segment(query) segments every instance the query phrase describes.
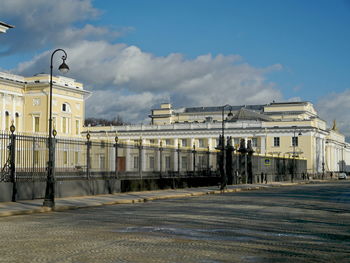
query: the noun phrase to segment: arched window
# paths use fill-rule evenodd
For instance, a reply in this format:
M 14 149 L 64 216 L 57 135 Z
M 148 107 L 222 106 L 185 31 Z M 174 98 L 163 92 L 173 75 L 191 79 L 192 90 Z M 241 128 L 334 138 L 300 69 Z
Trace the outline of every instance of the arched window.
M 10 126 L 10 115 L 8 111 L 5 111 L 5 130 L 8 131 Z
M 69 104 L 67 103 L 63 103 L 62 106 L 62 111 L 65 112 L 71 112 L 71 109 Z
M 19 128 L 19 114 L 17 111 L 15 114 L 15 126 L 18 131 Z

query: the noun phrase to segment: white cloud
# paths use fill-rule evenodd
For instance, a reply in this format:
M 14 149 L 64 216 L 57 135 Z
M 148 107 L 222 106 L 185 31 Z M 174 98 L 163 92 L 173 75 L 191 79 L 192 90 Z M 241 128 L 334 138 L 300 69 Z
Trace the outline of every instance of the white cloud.
M 15 25 L 16 28 L 10 32 L 11 37 L 5 37 L 0 39 L 0 44 L 3 48 L 0 54 L 12 54 L 18 52 L 24 52 L 36 50 L 50 46 L 58 46 L 84 39 L 97 39 L 102 37 L 105 39 L 110 39 L 118 36 L 128 29 L 122 29 L 118 32 L 112 31 L 106 28 L 93 26 L 88 24 L 82 27 L 78 26 L 78 22 L 83 22 L 90 21 L 98 17 L 101 12 L 92 6 L 91 0 L 61 0 L 57 1 L 37 0 L 2 0 L 0 10 L 0 18 L 9 23 Z
M 131 122 L 140 122 L 149 123 L 148 113 L 150 113 L 150 109 L 155 106 L 164 101 L 166 97 L 162 95 L 156 95 L 152 93 L 148 92 L 144 92 L 136 94 L 122 94 L 122 92 L 114 90 L 97 90 L 88 100 L 87 107 L 87 111 L 90 112 L 90 116 L 107 118 L 108 119 L 113 119 L 114 117 L 121 116 L 124 121 Z
M 142 51 L 139 47 L 113 43 L 110 41 L 131 28 L 125 28 L 118 31 L 113 31 L 108 28 L 90 25 L 91 19 L 96 19 L 101 12 L 92 6 L 92 0 L 62 0 L 58 1 L 36 0 L 1 0 L 0 17 L 9 23 L 14 24 L 17 28 L 10 33 L 17 37 L 0 39 L 0 45 L 7 47 L 3 53 L 37 50 L 50 50 L 38 54 L 31 60 L 20 63 L 13 71 L 26 76 L 49 71 L 50 54 L 55 47 L 64 48 L 68 54 L 67 63 L 71 69 L 68 76 L 84 83 L 85 87 L 91 88 L 94 93 L 87 103 L 87 116 L 113 117 L 118 114 L 123 116 L 125 120 L 132 121 L 143 120 L 147 115 L 151 107 L 170 97 L 173 104 L 178 107 L 232 104 L 246 104 L 265 103 L 282 98 L 281 92 L 275 88 L 273 83 L 267 81 L 266 76 L 269 72 L 281 70 L 282 66 L 277 64 L 262 68 L 257 68 L 247 64 L 239 55 L 218 55 L 204 54 L 193 59 L 187 59 L 181 54 L 175 53 L 160 57 Z M 58 53 L 55 57 L 55 68 L 59 65 L 61 57 Z
M 88 41 L 84 40 L 65 48 L 68 54 L 67 63 L 71 69 L 69 76 L 81 81 L 87 86 L 91 86 L 95 92 L 94 96 L 105 96 L 105 100 L 116 97 L 110 94 L 117 94 L 127 100 L 131 98 L 143 99 L 147 93 L 147 101 L 152 104 L 161 98 L 170 97 L 176 106 L 194 106 L 230 104 L 246 104 L 265 103 L 281 99 L 282 95 L 278 89 L 274 88 L 274 84 L 266 81 L 266 75 L 271 71 L 279 70 L 281 66 L 277 64 L 266 68 L 255 68 L 246 63 L 238 56 L 227 56 L 221 55 L 213 56 L 209 54 L 203 55 L 193 59 L 186 59 L 180 54 L 170 54 L 164 57 L 158 57 L 142 51 L 138 47 L 121 44 L 112 44 L 105 41 Z M 36 56 L 33 60 L 20 64 L 14 72 L 25 75 L 30 75 L 44 71 L 48 72 L 49 52 Z M 88 105 L 88 114 L 107 113 L 107 105 L 103 103 L 99 106 L 105 109 L 93 110 L 92 106 Z M 144 94 L 139 97 L 135 95 L 121 95 L 120 90 L 126 94 Z M 113 111 L 122 108 L 113 107 Z M 120 105 L 130 106 L 129 103 Z M 151 107 L 148 103 L 148 112 Z
M 349 127 L 350 119 L 350 114 L 349 116 L 350 108 L 350 88 L 340 93 L 332 93 L 327 95 L 320 99 L 316 105 L 319 115 L 321 118 L 326 120 L 330 126 L 335 119 L 338 127 L 342 133 L 349 137 L 350 135 L 350 125 Z

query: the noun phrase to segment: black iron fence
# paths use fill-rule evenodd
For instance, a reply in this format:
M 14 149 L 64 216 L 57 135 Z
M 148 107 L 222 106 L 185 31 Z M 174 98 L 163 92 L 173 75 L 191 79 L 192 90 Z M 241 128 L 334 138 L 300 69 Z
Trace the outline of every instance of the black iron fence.
M 230 146 L 225 147 L 225 155 L 219 150 L 211 150 L 207 148 L 185 147 L 169 145 L 165 147 L 161 145 L 143 145 L 139 140 L 132 144 L 117 143 L 79 139 L 54 138 L 53 144 L 55 156 L 54 177 L 56 181 L 112 179 L 125 180 L 134 180 L 160 179 L 164 180 L 170 178 L 192 178 L 211 177 L 222 178 L 223 170 L 218 168 L 223 167 L 222 156 L 225 156 L 225 175 L 229 184 L 242 183 L 253 183 L 271 181 L 281 181 L 305 179 L 306 167 L 306 160 L 283 158 L 277 158 L 255 155 L 251 152 L 237 151 Z M 13 201 L 17 193 L 16 183 L 21 182 L 42 184 L 47 180 L 48 150 L 48 138 L 44 136 L 30 136 L 22 134 L 2 133 L 0 137 L 0 164 L 1 168 L 0 181 L 13 183 Z
M 158 178 L 178 176 L 220 176 L 220 151 L 213 151 L 208 148 L 193 148 L 174 146 L 143 145 L 138 142 L 133 144 L 117 143 L 76 139 L 55 138 L 53 144 L 55 155 L 55 180 L 113 177 L 118 178 Z M 18 134 L 2 133 L 0 137 L 0 163 L 1 167 L 0 181 L 10 182 L 16 180 L 45 181 L 46 177 L 48 157 L 48 139 L 44 136 L 30 136 Z M 259 176 L 261 172 L 278 175 L 281 180 L 294 173 L 297 178 L 306 171 L 306 160 L 270 157 L 254 155 L 249 158 L 249 154 L 231 152 L 227 156 L 226 169 L 228 174 L 238 175 L 242 177 L 251 173 L 255 176 Z
M 217 152 L 206 148 L 166 147 L 151 145 L 116 143 L 78 139 L 73 139 L 55 138 L 53 144 L 55 155 L 55 167 L 54 171 L 56 180 L 82 179 L 112 177 L 119 178 L 163 178 L 177 176 L 217 176 Z M 9 182 L 22 180 L 27 181 L 45 181 L 46 179 L 48 156 L 48 139 L 44 136 L 31 136 L 7 133 L 2 133 L 0 136 L 0 162 L 1 168 L 0 181 Z

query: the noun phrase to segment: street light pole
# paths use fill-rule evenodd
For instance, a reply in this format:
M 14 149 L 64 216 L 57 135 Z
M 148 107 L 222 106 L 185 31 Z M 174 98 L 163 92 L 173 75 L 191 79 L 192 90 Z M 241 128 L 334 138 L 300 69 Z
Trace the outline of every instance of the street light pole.
M 296 136 L 296 132 L 297 126 L 292 126 L 293 129 L 294 127 L 293 135 L 294 133 L 292 141 L 293 151 L 293 164 L 292 175 L 291 180 L 293 183 L 295 172 L 295 160 L 296 154 L 295 149 L 297 142 Z M 300 131 L 298 134 L 299 136 L 303 134 Z
M 225 136 L 224 132 L 225 126 L 224 112 L 225 108 L 229 106 L 230 107 L 230 111 L 228 115 L 229 118 L 232 118 L 233 114 L 232 113 L 232 106 L 227 104 L 223 106 L 222 107 L 222 125 L 221 144 L 221 159 L 222 157 L 221 166 L 221 183 L 220 190 L 224 190 L 227 184 L 226 168 L 226 164 L 225 145 Z
M 49 157 L 47 171 L 47 181 L 44 201 L 43 206 L 50 207 L 54 207 L 55 205 L 54 197 L 55 193 L 54 170 L 54 151 L 53 147 L 52 128 L 52 100 L 53 80 L 52 82 L 53 74 L 53 58 L 55 53 L 61 50 L 64 54 L 62 57 L 63 62 L 58 69 L 63 73 L 69 72 L 69 68 L 65 61 L 67 58 L 67 53 L 62 49 L 57 49 L 51 54 L 50 67 L 50 88 L 49 95 L 50 93 L 49 100 L 49 122 L 48 139 Z

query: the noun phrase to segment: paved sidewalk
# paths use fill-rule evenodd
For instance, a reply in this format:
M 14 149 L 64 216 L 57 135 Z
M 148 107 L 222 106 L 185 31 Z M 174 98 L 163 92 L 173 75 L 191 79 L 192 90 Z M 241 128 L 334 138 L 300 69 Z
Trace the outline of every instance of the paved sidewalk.
M 225 192 L 236 192 L 250 190 L 255 190 L 273 187 L 287 186 L 314 182 L 316 181 L 309 181 L 307 182 L 298 182 L 294 183 L 286 182 L 271 183 L 267 184 L 235 185 L 229 185 L 223 192 L 219 190 L 217 186 L 193 188 L 177 189 L 173 189 L 150 191 L 119 193 L 106 195 L 86 196 L 59 198 L 55 198 L 55 208 L 42 207 L 43 199 L 29 200 L 23 200 L 16 202 L 0 202 L 0 217 L 16 215 L 20 215 L 56 211 L 62 211 L 66 210 L 100 206 L 104 205 L 127 204 L 144 202 L 156 200 L 175 198 L 180 198 L 213 194 L 219 194 Z

